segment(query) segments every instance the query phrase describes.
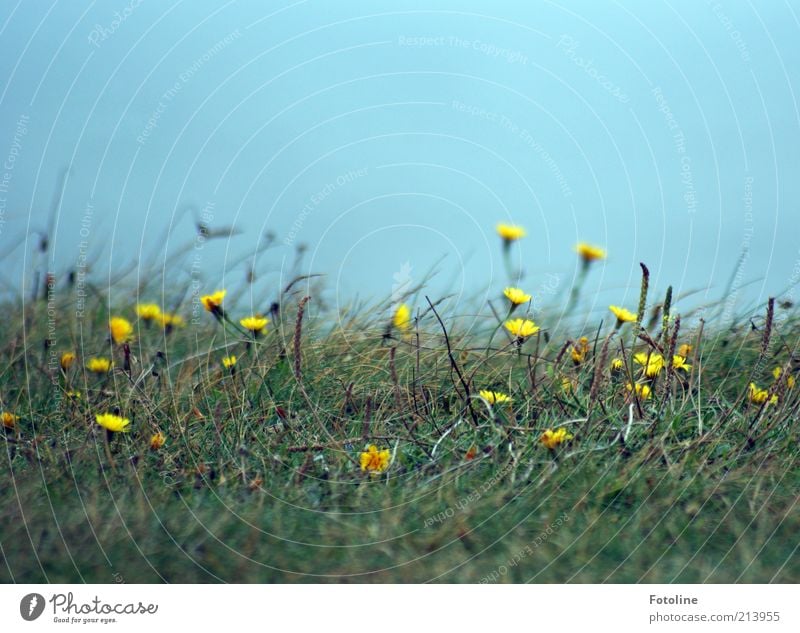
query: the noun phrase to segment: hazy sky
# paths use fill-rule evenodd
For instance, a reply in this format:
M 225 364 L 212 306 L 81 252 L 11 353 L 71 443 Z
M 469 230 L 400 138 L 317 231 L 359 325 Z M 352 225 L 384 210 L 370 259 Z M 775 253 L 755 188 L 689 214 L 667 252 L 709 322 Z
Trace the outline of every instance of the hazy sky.
M 710 286 L 709 297 L 721 296 L 744 248 L 747 252 L 735 285 L 745 303 L 761 301 L 798 281 L 800 114 L 797 107 L 800 13 L 797 2 L 636 1 L 618 2 L 322 2 L 31 2 L 11 0 L 0 5 L 0 156 L 6 165 L 0 178 L 0 231 L 6 283 L 17 288 L 23 268 L 32 269 L 37 232 L 45 229 L 62 171 L 68 171 L 47 267 L 63 274 L 82 253 L 102 267 L 121 268 L 134 260 L 156 267 L 194 237 L 193 223 L 204 218 L 212 229 L 232 226 L 242 232 L 170 260 L 169 275 L 183 282 L 193 276 L 205 288 L 242 284 L 249 256 L 272 230 L 276 244 L 258 260 L 259 285 L 265 296 L 288 278 L 297 243 L 308 245 L 303 271 L 326 273 L 329 298 L 344 301 L 355 295 L 388 297 L 399 283 L 419 281 L 437 261 L 440 272 L 431 283 L 433 293 L 495 294 L 508 282 L 494 226 L 499 221 L 522 223 L 529 234 L 512 253 L 526 273 L 521 283 L 543 301 L 569 287 L 577 269 L 573 245 L 582 239 L 608 247 L 609 259 L 593 271 L 586 309 L 600 312 L 610 302 L 635 305 L 641 260 L 649 264 L 658 293 L 673 283 L 677 293 Z

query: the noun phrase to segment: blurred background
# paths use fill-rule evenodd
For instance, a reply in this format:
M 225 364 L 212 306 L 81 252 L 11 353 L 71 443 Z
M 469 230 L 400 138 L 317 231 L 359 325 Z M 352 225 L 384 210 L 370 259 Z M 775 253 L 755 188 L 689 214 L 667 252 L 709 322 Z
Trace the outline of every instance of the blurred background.
M 658 294 L 672 283 L 684 309 L 724 298 L 732 309 L 745 309 L 776 295 L 791 301 L 800 275 L 798 155 L 800 120 L 797 104 L 800 20 L 796 2 L 476 2 L 325 2 L 321 0 L 241 3 L 124 0 L 108 2 L 5 2 L 0 8 L 0 250 L 3 294 L 27 298 L 36 275 L 52 272 L 58 285 L 76 273 L 106 284 L 133 278 L 154 301 L 171 286 L 234 289 L 258 310 L 298 274 L 324 273 L 325 304 L 338 308 L 364 298 L 387 299 L 426 278 L 431 295 L 452 294 L 464 313 L 498 295 L 511 280 L 534 294 L 534 307 L 564 300 L 580 269 L 573 247 L 582 240 L 608 248 L 608 259 L 594 265 L 583 291 L 582 315 L 604 314 L 609 302 L 636 308 L 641 260 L 648 264 Z M 529 236 L 514 245 L 506 264 L 495 228 L 498 221 L 523 225 Z

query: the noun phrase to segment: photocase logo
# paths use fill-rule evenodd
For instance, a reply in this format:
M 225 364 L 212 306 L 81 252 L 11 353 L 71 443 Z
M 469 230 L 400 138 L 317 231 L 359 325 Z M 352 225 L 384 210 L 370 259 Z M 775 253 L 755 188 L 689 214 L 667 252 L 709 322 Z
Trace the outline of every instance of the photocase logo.
M 27 621 L 31 621 L 35 620 L 43 613 L 45 606 L 45 599 L 41 594 L 35 593 L 30 593 L 23 597 L 20 603 L 20 613 L 23 619 Z

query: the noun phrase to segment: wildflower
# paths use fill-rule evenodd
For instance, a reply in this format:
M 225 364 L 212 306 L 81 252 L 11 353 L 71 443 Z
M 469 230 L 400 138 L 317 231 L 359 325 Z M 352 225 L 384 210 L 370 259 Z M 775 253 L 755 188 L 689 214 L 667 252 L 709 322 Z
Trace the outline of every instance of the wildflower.
M 507 247 L 512 242 L 526 236 L 526 231 L 522 226 L 499 223 L 496 228 L 498 234 L 504 241 L 504 243 Z
M 510 320 L 505 321 L 505 328 L 520 341 L 538 332 L 540 329 L 533 321 L 520 318 Z
M 383 472 L 388 468 L 391 458 L 391 454 L 388 449 L 380 450 L 374 445 L 370 445 L 366 451 L 360 454 L 360 465 L 362 471 L 368 471 L 372 473 L 379 473 Z
M 566 441 L 573 439 L 573 435 L 568 433 L 566 429 L 562 427 L 556 430 L 548 429 L 540 436 L 540 442 L 546 447 L 551 450 L 553 450 Z
M 465 459 L 468 461 L 474 459 L 477 454 L 477 449 L 473 444 L 467 451 L 465 455 Z
M 783 371 L 781 367 L 775 367 L 772 372 L 772 374 L 776 381 L 780 379 Z M 787 378 L 787 387 L 790 389 L 794 387 L 796 382 L 794 377 L 790 374 Z
M 240 323 L 242 327 L 250 331 L 254 337 L 258 336 L 265 328 L 269 320 L 268 318 L 256 315 L 241 319 Z
M 86 364 L 86 368 L 90 371 L 94 373 L 107 373 L 110 369 L 112 365 L 111 361 L 109 359 L 102 357 L 95 357 L 88 360 Z
M 9 412 L 4 412 L 0 416 L 0 421 L 2 421 L 2 425 L 7 429 L 14 429 L 18 420 L 18 416 Z
M 226 294 L 226 290 L 218 290 L 209 295 L 201 296 L 200 300 L 205 309 L 216 316 L 220 316 L 223 314 L 222 305 L 223 300 Z
M 681 355 L 673 355 L 672 367 L 677 370 L 681 369 L 687 372 L 691 369 L 692 365 L 686 363 L 686 358 Z
M 682 344 L 678 347 L 677 354 L 681 356 L 688 358 L 692 351 L 694 346 L 687 344 Z
M 71 352 L 63 352 L 60 358 L 60 366 L 65 373 L 73 364 L 76 358 L 75 354 Z
M 624 367 L 624 362 L 622 359 L 618 358 L 614 358 L 611 362 L 610 366 L 613 371 L 619 371 L 623 369 Z
M 139 318 L 149 323 L 150 322 L 158 319 L 161 315 L 161 308 L 156 304 L 138 304 L 136 310 Z
M 627 392 L 632 392 L 635 390 L 636 395 L 639 399 L 644 400 L 649 399 L 652 392 L 650 387 L 646 384 L 642 384 L 636 383 L 633 387 L 629 382 L 626 386 Z
M 129 419 L 110 413 L 105 413 L 103 414 L 96 414 L 96 420 L 99 425 L 111 432 L 128 432 L 129 429 L 127 428 L 130 423 Z
M 511 303 L 513 308 L 531 300 L 531 295 L 516 287 L 507 287 L 504 291 L 504 295 Z
M 586 336 L 580 338 L 577 344 L 572 346 L 571 353 L 572 358 L 575 364 L 580 364 L 585 360 L 589 350 L 589 342 Z
M 562 377 L 560 382 L 562 391 L 569 393 L 576 390 L 576 383 L 570 378 L 565 376 L 566 377 Z
M 117 344 L 122 344 L 131 340 L 133 331 L 133 327 L 129 321 L 122 317 L 112 317 L 109 321 L 109 329 L 113 342 Z
M 579 255 L 583 261 L 585 265 L 587 265 L 596 260 L 605 259 L 607 255 L 605 250 L 599 247 L 590 245 L 586 243 L 582 242 L 576 245 L 575 250 Z
M 66 396 L 71 400 L 77 400 L 81 398 L 81 392 L 76 390 L 70 390 L 66 392 Z
M 664 359 L 660 354 L 651 352 L 642 352 L 634 355 L 634 360 L 637 364 L 645 367 L 644 371 L 646 376 L 651 377 L 657 376 L 664 367 Z
M 183 327 L 185 323 L 184 319 L 179 315 L 172 313 L 161 313 L 158 318 L 161 325 L 165 330 L 169 331 L 176 327 Z
M 237 358 L 234 354 L 223 358 L 222 361 L 222 365 L 227 369 L 233 369 L 237 362 Z
M 635 322 L 637 319 L 637 315 L 626 309 L 625 308 L 613 305 L 609 306 L 610 311 L 614 314 L 617 320 L 616 327 L 619 328 L 626 322 Z
M 480 390 L 479 395 L 490 404 L 499 404 L 511 401 L 511 397 L 506 394 L 501 392 L 497 392 L 489 390 Z
M 409 307 L 404 302 L 396 307 L 393 317 L 393 326 L 402 332 L 408 332 L 411 327 L 411 312 Z
M 166 440 L 165 436 L 160 432 L 158 432 L 151 436 L 149 445 L 151 450 L 157 450 L 161 448 L 165 444 Z
M 778 402 L 778 398 L 776 394 L 774 394 L 770 397 L 768 389 L 759 389 L 752 381 L 749 385 L 748 392 L 750 402 L 757 404 L 763 404 L 768 402 L 768 404 L 775 404 Z

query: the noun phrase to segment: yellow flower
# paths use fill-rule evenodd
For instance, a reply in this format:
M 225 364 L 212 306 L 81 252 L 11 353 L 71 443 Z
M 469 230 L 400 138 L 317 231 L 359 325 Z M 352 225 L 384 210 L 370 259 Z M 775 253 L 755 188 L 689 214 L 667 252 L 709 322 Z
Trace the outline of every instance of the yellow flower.
M 480 390 L 479 395 L 490 404 L 498 404 L 511 401 L 511 397 L 506 394 L 501 392 L 497 392 L 489 390 Z
M 133 331 L 133 327 L 129 321 L 122 317 L 112 317 L 109 321 L 109 329 L 113 342 L 117 344 L 122 344 L 131 340 Z
M 18 416 L 9 412 L 3 412 L 0 416 L 0 420 L 5 428 L 10 429 L 14 428 L 18 420 Z
M 611 305 L 609 307 L 610 311 L 614 314 L 617 320 L 618 326 L 626 322 L 635 322 L 637 319 L 637 315 L 626 309 L 622 307 Z
M 513 242 L 526 236 L 526 231 L 522 226 L 499 223 L 496 228 L 497 232 L 502 239 L 507 243 Z
M 67 399 L 68 398 L 72 400 L 76 400 L 81 398 L 81 392 L 76 390 L 71 390 L 66 392 Z
M 90 371 L 96 373 L 107 373 L 110 369 L 112 365 L 111 361 L 109 359 L 101 357 L 94 358 L 90 358 L 86 364 L 86 368 Z
M 509 332 L 520 340 L 530 336 L 538 332 L 540 328 L 532 321 L 526 319 L 518 318 L 516 319 L 505 321 L 505 327 Z
M 677 354 L 684 357 L 688 358 L 692 352 L 693 348 L 690 344 L 681 344 L 678 349 Z
M 573 435 L 568 433 L 566 429 L 562 427 L 556 430 L 548 429 L 540 436 L 540 442 L 546 447 L 551 450 L 555 449 L 561 444 L 569 440 L 573 439 Z
M 781 367 L 775 367 L 772 372 L 772 374 L 776 381 L 781 377 L 783 371 Z M 787 387 L 790 389 L 794 387 L 796 383 L 795 379 L 791 374 L 787 378 Z
M 624 367 L 624 362 L 622 359 L 618 358 L 614 358 L 611 362 L 611 369 L 614 371 L 618 371 L 623 369 Z
M 627 392 L 632 392 L 634 388 L 636 394 L 639 399 L 644 400 L 649 399 L 651 395 L 651 389 L 648 385 L 644 384 L 636 384 L 633 388 L 629 382 L 626 386 Z
M 166 329 L 170 329 L 176 327 L 183 327 L 185 323 L 184 319 L 179 315 L 172 313 L 161 313 L 158 318 L 159 321 L 162 327 Z
M 394 327 L 403 332 L 408 332 L 411 327 L 411 312 L 409 307 L 405 303 L 401 303 L 396 309 L 393 316 L 393 323 Z
M 527 302 L 531 300 L 531 295 L 526 293 L 522 290 L 518 288 L 514 287 L 507 287 L 504 291 L 505 297 L 510 301 L 513 306 L 516 306 Z
M 576 383 L 570 378 L 566 376 L 562 377 L 560 382 L 562 390 L 566 393 L 569 393 L 576 390 Z
M 575 363 L 578 364 L 582 363 L 585 360 L 589 350 L 589 343 L 588 338 L 584 336 L 580 338 L 577 344 L 572 346 L 571 353 L 572 358 Z
M 687 360 L 684 356 L 678 355 L 674 355 L 673 358 L 672 367 L 677 370 L 682 369 L 687 372 L 691 369 L 692 365 L 685 362 Z
M 769 400 L 768 404 L 775 404 L 778 402 L 778 398 L 776 394 L 774 394 L 770 397 L 768 389 L 759 389 L 752 381 L 749 386 L 749 398 L 752 403 L 759 404 L 763 404 Z
M 222 310 L 221 305 L 226 294 L 226 290 L 218 290 L 209 295 L 201 296 L 201 302 L 206 310 L 214 314 L 219 314 Z
M 161 315 L 160 307 L 156 304 L 137 304 L 137 313 L 140 318 L 145 321 L 152 321 L 158 319 Z
M 360 465 L 362 471 L 368 471 L 372 473 L 380 473 L 385 471 L 389 467 L 391 456 L 391 452 L 387 449 L 379 451 L 375 445 L 370 445 L 366 451 L 360 454 Z
M 269 319 L 257 315 L 244 318 L 239 321 L 242 327 L 248 330 L 255 336 L 261 332 L 266 326 L 269 320 Z
M 75 354 L 71 352 L 63 352 L 60 358 L 60 365 L 63 371 L 67 371 L 73 364 L 76 358 Z
M 165 444 L 166 440 L 165 436 L 160 432 L 158 432 L 151 436 L 150 441 L 150 446 L 151 450 L 157 450 L 161 448 Z
M 238 358 L 234 355 L 230 355 L 223 358 L 222 363 L 225 368 L 228 369 L 235 367 Z
M 656 377 L 664 367 L 664 359 L 660 354 L 653 352 L 642 352 L 634 355 L 634 361 L 639 365 L 645 366 L 645 374 L 649 377 Z
M 605 250 L 599 247 L 590 245 L 586 243 L 582 242 L 577 244 L 575 248 L 576 251 L 585 263 L 589 263 L 596 260 L 605 259 L 607 254 Z
M 103 414 L 96 414 L 96 420 L 99 425 L 111 432 L 128 432 L 129 429 L 127 428 L 130 423 L 129 419 L 109 413 Z

